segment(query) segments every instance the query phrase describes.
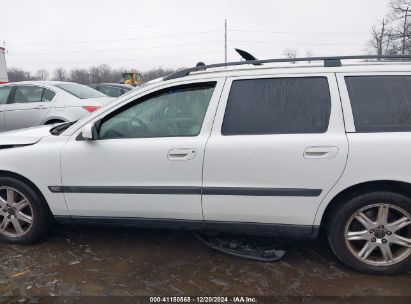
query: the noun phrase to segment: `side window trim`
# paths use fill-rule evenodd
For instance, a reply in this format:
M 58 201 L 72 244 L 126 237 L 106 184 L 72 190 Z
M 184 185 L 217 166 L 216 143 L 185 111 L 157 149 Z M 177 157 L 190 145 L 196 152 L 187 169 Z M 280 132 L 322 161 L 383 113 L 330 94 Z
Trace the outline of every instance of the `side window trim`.
M 226 76 L 221 76 L 217 77 L 212 77 L 204 79 L 189 79 L 181 78 L 171 81 L 162 82 L 164 81 L 155 82 L 152 84 L 145 83 L 138 88 L 133 89 L 118 98 L 119 102 L 115 102 L 113 106 L 106 107 L 85 118 L 63 132 L 64 136 L 71 136 L 73 140 L 79 140 L 83 127 L 88 124 L 93 124 L 121 108 L 125 106 L 132 101 L 163 89 L 185 84 L 199 84 L 205 82 L 216 82 L 216 86 L 204 119 L 203 125 L 200 134 L 211 134 L 215 128 L 215 119 L 218 114 L 219 109 L 222 99 L 228 77 Z
M 240 77 L 235 77 L 229 78 L 230 80 L 226 85 L 227 94 L 224 99 L 225 101 L 224 109 L 221 109 L 222 113 L 222 119 L 220 125 L 219 124 L 220 135 L 225 136 L 242 136 L 265 135 L 295 134 L 323 134 L 328 132 L 332 121 L 331 120 L 333 109 L 332 83 L 330 83 L 330 76 L 334 78 L 334 75 L 326 74 L 309 74 L 295 75 L 291 74 L 277 75 L 264 75 L 248 77 L 244 76 Z M 291 79 L 312 79 L 314 78 L 322 78 L 326 80 L 327 91 L 328 99 L 328 116 L 326 124 L 325 130 L 314 132 L 299 132 L 295 131 L 279 132 L 263 132 L 231 134 L 228 133 L 224 134 L 224 124 L 226 121 L 226 117 L 231 93 L 234 85 L 237 81 L 248 80 L 267 80 L 274 79 L 272 80 Z
M 290 73 L 287 71 L 283 71 L 276 73 L 267 71 L 267 73 L 260 75 L 246 75 L 230 76 L 225 78 L 223 89 L 221 90 L 216 112 L 213 118 L 213 126 L 211 132 L 211 136 L 224 138 L 225 136 L 221 134 L 221 129 L 228 97 L 231 87 L 233 81 L 243 79 L 269 78 L 284 77 L 303 77 L 322 76 L 327 78 L 331 97 L 331 111 L 328 129 L 325 135 L 338 134 L 345 133 L 344 119 L 341 106 L 341 100 L 338 91 L 338 86 L 336 76 L 334 72 L 310 73 Z M 260 135 L 263 136 L 283 136 L 280 134 L 270 134 L 268 135 Z M 288 136 L 301 136 L 301 134 L 291 134 Z M 322 133 L 317 135 L 322 136 Z
M 410 114 L 410 108 L 409 97 L 411 97 L 411 91 L 408 84 L 411 80 L 411 75 L 368 75 L 366 76 L 345 76 L 344 78 L 349 95 L 356 132 L 363 133 L 402 132 L 411 132 L 411 119 L 401 120 L 400 112 Z M 373 96 L 374 88 L 378 92 L 377 96 Z M 374 105 L 371 111 L 371 101 Z M 373 90 L 369 89 L 372 84 Z
M 140 97 L 138 97 L 124 105 L 119 107 L 105 116 L 95 121 L 97 129 L 98 136 L 100 137 L 100 130 L 101 126 L 104 122 L 120 113 L 129 109 L 150 99 L 154 98 L 170 91 L 175 90 L 187 88 L 193 88 L 210 85 L 214 85 L 214 90 L 210 97 L 210 99 L 203 118 L 202 125 L 198 134 L 194 136 L 192 135 L 178 135 L 178 137 L 193 137 L 198 136 L 201 132 L 203 128 L 206 115 L 209 107 L 210 107 L 213 96 L 218 86 L 218 80 L 205 80 L 203 81 L 187 83 L 180 83 L 155 90 L 147 94 L 145 94 Z M 157 138 L 174 137 L 172 136 L 167 136 L 163 137 L 140 137 L 143 138 Z M 108 140 L 106 139 L 98 138 L 98 140 Z M 139 137 L 134 138 L 138 139 Z
M 14 94 L 15 86 L 13 85 L 7 85 L 2 87 L 9 87 L 10 89 L 9 94 L 8 94 L 6 102 L 4 104 L 0 104 L 1 105 L 8 105 L 10 102 Z
M 20 85 L 14 85 L 12 86 L 12 90 L 10 93 L 6 104 L 24 104 L 27 102 L 14 102 L 15 93 L 17 89 L 18 86 L 24 86 L 37 87 L 43 89 L 40 101 L 30 102 L 29 103 L 48 102 L 53 102 L 57 95 L 57 92 L 54 90 L 44 86 L 40 85 L 27 84 L 24 84 Z M 48 101 L 47 100 L 43 100 L 43 97 L 46 90 L 48 90 L 54 93 L 52 100 Z
M 13 104 L 14 97 L 16 89 L 16 87 L 14 84 L 11 92 L 10 92 L 7 102 L 7 104 Z
M 49 102 L 47 103 L 53 102 L 53 101 L 55 98 L 57 94 L 56 92 L 46 87 L 42 87 L 43 89 L 43 93 L 41 98 L 41 102 Z M 54 94 L 52 99 L 50 100 L 43 100 L 44 96 L 44 94 L 47 92 L 45 91 L 49 91 L 53 93 Z
M 354 118 L 350 99 L 347 86 L 345 82 L 345 77 L 356 76 L 411 76 L 411 72 L 344 72 L 336 73 L 336 77 L 338 81 L 338 86 L 339 88 L 342 105 L 345 124 L 345 128 L 347 133 L 356 133 L 357 131 L 355 127 Z

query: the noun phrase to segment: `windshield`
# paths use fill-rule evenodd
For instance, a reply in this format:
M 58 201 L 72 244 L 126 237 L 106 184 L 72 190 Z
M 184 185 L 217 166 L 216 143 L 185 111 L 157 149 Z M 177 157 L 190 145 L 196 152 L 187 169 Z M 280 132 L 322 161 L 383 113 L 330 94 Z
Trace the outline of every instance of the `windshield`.
M 103 97 L 107 97 L 104 94 L 94 89 L 87 86 L 75 83 L 65 83 L 61 84 L 55 84 L 55 86 L 77 97 L 81 99 L 94 98 Z

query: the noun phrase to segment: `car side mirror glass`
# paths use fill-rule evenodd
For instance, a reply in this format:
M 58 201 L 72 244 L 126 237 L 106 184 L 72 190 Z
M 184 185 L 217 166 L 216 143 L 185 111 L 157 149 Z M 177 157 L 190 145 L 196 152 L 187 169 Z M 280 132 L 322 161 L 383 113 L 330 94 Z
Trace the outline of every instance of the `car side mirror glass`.
M 97 135 L 97 129 L 95 124 L 94 123 L 90 123 L 83 126 L 81 133 L 82 137 L 86 140 L 96 140 L 98 136 Z

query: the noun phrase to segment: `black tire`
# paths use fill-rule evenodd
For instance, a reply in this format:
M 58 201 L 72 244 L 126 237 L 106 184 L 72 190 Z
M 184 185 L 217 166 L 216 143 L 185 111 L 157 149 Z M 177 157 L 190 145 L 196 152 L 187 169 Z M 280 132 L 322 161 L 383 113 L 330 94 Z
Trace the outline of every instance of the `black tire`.
M 18 179 L 10 177 L 0 177 L 0 187 L 11 187 L 15 189 L 25 196 L 29 202 L 32 211 L 32 215 L 33 221 L 31 226 L 27 233 L 20 237 L 11 237 L 4 235 L 0 233 L 0 241 L 9 243 L 14 244 L 29 244 L 34 242 L 45 236 L 52 221 L 51 213 L 46 203 L 41 195 L 40 195 L 33 189 L 28 185 Z
M 411 214 L 411 199 L 404 195 L 387 191 L 376 191 L 359 195 L 344 201 L 340 201 L 339 207 L 334 210 L 328 219 L 327 229 L 328 239 L 332 249 L 339 260 L 352 269 L 363 273 L 383 275 L 392 275 L 407 272 L 411 269 L 411 255 L 406 259 L 394 264 L 377 266 L 368 264 L 361 261 L 352 254 L 345 241 L 345 228 L 347 223 L 354 214 L 361 209 L 370 205 L 390 202 L 388 203 L 400 208 Z

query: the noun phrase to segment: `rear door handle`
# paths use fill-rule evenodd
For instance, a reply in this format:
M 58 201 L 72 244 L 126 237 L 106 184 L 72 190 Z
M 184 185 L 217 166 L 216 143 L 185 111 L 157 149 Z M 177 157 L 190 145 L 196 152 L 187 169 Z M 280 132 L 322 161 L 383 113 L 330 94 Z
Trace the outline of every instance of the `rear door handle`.
M 311 147 L 307 147 L 304 151 L 304 158 L 317 159 L 329 159 L 335 157 L 338 153 L 339 149 L 335 146 L 309 146 Z
M 192 159 L 196 156 L 197 150 L 193 148 L 178 148 L 169 150 L 167 157 L 169 160 L 176 161 L 184 161 Z
M 38 105 L 34 108 L 37 109 L 45 109 L 48 107 L 45 105 Z

